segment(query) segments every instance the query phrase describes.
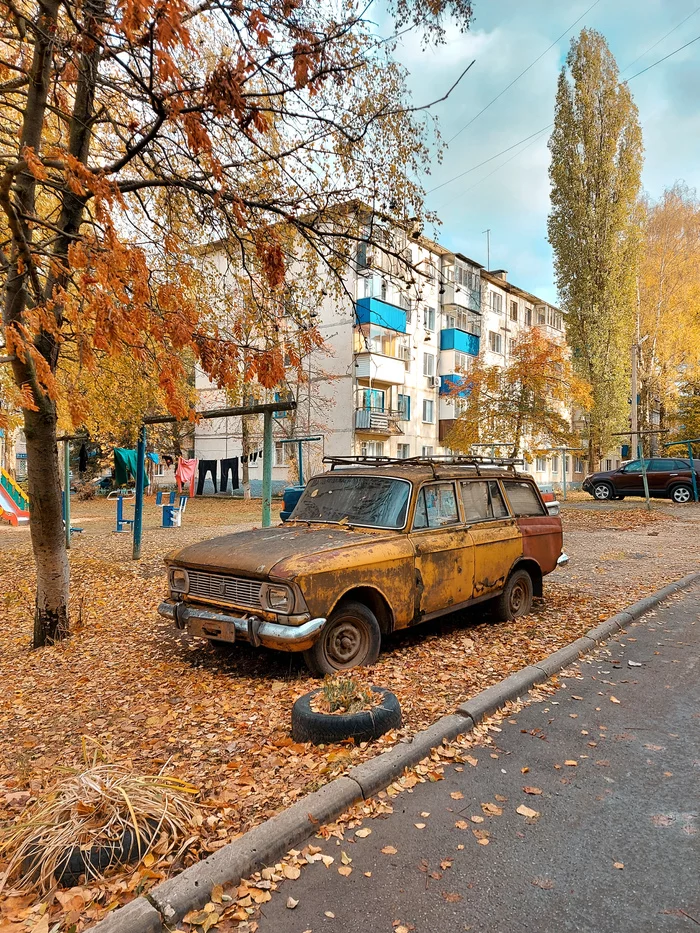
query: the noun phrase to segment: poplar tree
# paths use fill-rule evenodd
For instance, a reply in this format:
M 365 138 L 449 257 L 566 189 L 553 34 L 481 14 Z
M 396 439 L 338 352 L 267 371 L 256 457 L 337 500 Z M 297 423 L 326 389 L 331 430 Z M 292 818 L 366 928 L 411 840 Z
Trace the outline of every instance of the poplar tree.
M 637 110 L 627 85 L 620 82 L 617 65 L 602 34 L 585 28 L 573 43 L 558 81 L 554 127 L 550 142 L 551 211 L 548 222 L 548 237 L 554 251 L 554 265 L 560 305 L 566 314 L 566 330 L 575 370 L 592 385 L 592 404 L 589 415 L 588 450 L 589 469 L 595 469 L 611 443 L 611 434 L 628 426 L 630 353 L 635 318 L 636 286 L 640 240 L 637 211 L 643 155 L 642 134 Z

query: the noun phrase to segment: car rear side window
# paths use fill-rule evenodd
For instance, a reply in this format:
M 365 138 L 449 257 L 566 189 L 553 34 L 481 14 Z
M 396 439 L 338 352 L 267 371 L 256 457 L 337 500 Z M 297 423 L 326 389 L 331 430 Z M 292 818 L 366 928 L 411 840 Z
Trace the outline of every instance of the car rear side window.
M 466 522 L 475 522 L 504 517 L 509 514 L 497 481 L 474 481 L 461 483 L 461 493 Z
M 504 481 L 505 490 L 513 512 L 516 517 L 538 516 L 545 514 L 545 510 L 533 486 L 527 482 L 522 482 Z
M 419 530 L 429 528 L 437 528 L 458 523 L 459 519 L 454 487 L 452 483 L 443 483 L 441 484 L 433 484 L 422 488 L 419 492 L 413 526 L 414 530 Z
M 677 465 L 678 461 L 671 459 L 652 459 L 647 469 L 651 472 L 666 472 L 674 470 L 678 468 Z

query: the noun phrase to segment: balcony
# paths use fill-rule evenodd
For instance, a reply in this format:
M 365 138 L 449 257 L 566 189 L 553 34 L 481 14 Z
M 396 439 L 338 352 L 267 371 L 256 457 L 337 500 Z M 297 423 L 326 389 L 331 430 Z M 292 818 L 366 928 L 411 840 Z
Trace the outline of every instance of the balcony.
M 377 298 L 368 297 L 357 300 L 356 307 L 357 323 L 362 324 L 374 324 L 401 333 L 406 333 L 407 321 L 407 314 L 406 310 Z
M 475 356 L 479 356 L 479 350 L 480 338 L 475 334 L 468 333 L 457 328 L 442 329 L 440 335 L 440 350 L 455 350 Z
M 403 358 L 399 359 L 370 352 L 357 353 L 355 362 L 356 366 L 355 371 L 358 379 L 366 379 L 382 383 L 401 386 L 405 381 L 406 368 Z
M 443 282 L 442 304 L 444 309 L 451 307 L 467 309 L 479 313 L 481 308 L 481 294 L 478 288 L 473 290 L 461 285 L 457 285 L 453 282 Z
M 383 410 L 367 408 L 355 409 L 355 428 L 358 432 L 387 437 L 394 435 L 400 435 L 404 433 L 400 425 L 402 418 L 402 412 L 393 410 Z
M 444 396 L 464 398 L 469 397 L 471 390 L 471 386 L 466 381 L 466 377 L 462 375 L 453 373 L 441 376 L 439 395 Z

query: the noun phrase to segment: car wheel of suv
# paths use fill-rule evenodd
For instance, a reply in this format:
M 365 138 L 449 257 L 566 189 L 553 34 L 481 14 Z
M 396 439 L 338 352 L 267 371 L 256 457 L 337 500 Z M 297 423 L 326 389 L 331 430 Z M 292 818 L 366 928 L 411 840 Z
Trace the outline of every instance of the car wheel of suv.
M 671 497 L 674 502 L 681 504 L 687 503 L 692 500 L 693 495 L 691 487 L 683 485 L 679 485 L 674 487 L 671 492 Z
M 610 484 L 601 482 L 594 485 L 593 490 L 594 499 L 605 501 L 613 499 L 615 494 Z
M 493 615 L 497 621 L 508 621 L 529 613 L 532 607 L 533 593 L 533 583 L 530 575 L 525 569 L 516 569 L 510 576 L 502 593 L 493 602 Z
M 335 609 L 332 613 L 313 647 L 304 652 L 304 659 L 310 671 L 317 676 L 323 676 L 340 671 L 373 664 L 378 659 L 381 643 L 381 631 L 376 617 L 363 603 L 348 601 Z

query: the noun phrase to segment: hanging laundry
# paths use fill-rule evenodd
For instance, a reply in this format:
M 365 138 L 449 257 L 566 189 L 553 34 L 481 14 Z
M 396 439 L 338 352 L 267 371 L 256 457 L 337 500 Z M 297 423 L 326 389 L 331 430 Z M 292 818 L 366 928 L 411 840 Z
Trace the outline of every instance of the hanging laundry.
M 160 460 L 159 455 L 157 452 L 150 452 L 146 454 L 147 458 L 147 459 L 151 460 L 154 464 L 159 464 Z
M 166 455 L 164 455 L 163 459 L 165 464 L 168 468 L 172 467 L 174 461 L 172 456 Z
M 219 492 L 227 492 L 229 472 L 231 476 L 232 492 L 239 488 L 239 457 L 230 458 L 222 459 L 220 463 L 220 481 Z
M 197 490 L 197 495 L 202 495 L 207 474 L 211 474 L 214 491 L 216 493 L 217 479 L 217 460 L 199 460 L 199 468 Z
M 137 459 L 137 450 L 120 448 L 114 448 L 115 467 L 114 468 L 114 480 L 115 486 L 120 487 L 128 485 L 129 478 L 136 479 Z M 144 470 L 144 485 L 149 485 L 149 479 Z
M 87 471 L 88 461 L 88 456 L 87 449 L 85 443 L 82 443 L 80 448 L 79 455 L 79 472 L 83 473 Z
M 250 457 L 251 460 L 254 464 L 256 461 L 258 456 L 258 452 L 254 452 Z
M 190 497 L 194 497 L 194 490 L 196 471 L 197 471 L 198 459 L 185 460 L 180 456 L 175 472 L 175 476 L 179 494 L 184 486 L 188 487 Z

